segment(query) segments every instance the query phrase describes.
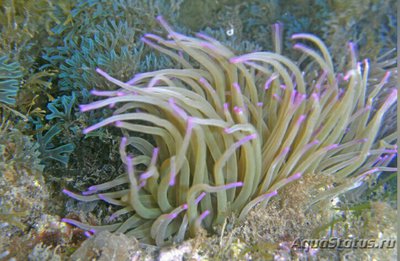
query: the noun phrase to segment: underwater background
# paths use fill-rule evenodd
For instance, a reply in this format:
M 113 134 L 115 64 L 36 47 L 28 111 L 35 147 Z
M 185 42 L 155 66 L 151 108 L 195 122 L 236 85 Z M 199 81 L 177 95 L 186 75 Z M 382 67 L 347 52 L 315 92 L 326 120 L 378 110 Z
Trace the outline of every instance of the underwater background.
M 296 33 L 310 33 L 319 37 L 327 45 L 334 63 L 335 71 L 345 71 L 348 55 L 347 43 L 352 42 L 357 46 L 357 61 L 369 58 L 371 83 L 378 83 L 389 70 L 391 75 L 382 92 L 382 96 L 397 85 L 397 30 L 396 1 L 388 0 L 345 1 L 299 0 L 251 0 L 247 1 L 219 0 L 150 0 L 0 0 L 0 116 L 0 260 L 89 260 L 108 260 L 114 254 L 114 260 L 186 260 L 191 258 L 212 260 L 325 259 L 365 260 L 372 257 L 378 260 L 396 260 L 396 249 L 344 249 L 305 251 L 291 249 L 290 243 L 299 236 L 317 238 L 327 234 L 348 238 L 396 239 L 397 213 L 397 172 L 383 172 L 356 188 L 340 195 L 338 201 L 307 214 L 298 202 L 311 200 L 307 188 L 313 185 L 311 180 L 285 187 L 286 193 L 263 210 L 250 212 L 245 221 L 240 221 L 232 214 L 223 225 L 207 235 L 201 234 L 178 245 L 161 248 L 141 243 L 124 235 L 104 234 L 92 236 L 81 229 L 61 221 L 64 217 L 93 225 L 109 223 L 109 214 L 114 208 L 102 201 L 80 202 L 62 193 L 63 189 L 81 192 L 93 185 L 110 181 L 125 173 L 125 167 L 121 160 L 119 148 L 121 133 L 117 128 L 103 128 L 84 134 L 84 129 L 110 116 L 113 112 L 109 107 L 82 113 L 77 106 L 98 100 L 90 94 L 91 90 L 116 90 L 115 86 L 95 71 L 100 68 L 111 76 L 124 82 L 132 78 L 134 74 L 175 67 L 177 62 L 140 41 L 145 33 L 166 34 L 155 18 L 161 14 L 176 32 L 192 36 L 199 31 L 218 40 L 237 55 L 253 52 L 273 50 L 272 25 L 279 22 L 282 26 L 282 53 L 288 57 L 298 57 L 290 37 Z M 397 132 L 396 106 L 392 106 L 386 113 L 377 138 Z M 395 154 L 388 167 L 397 167 Z

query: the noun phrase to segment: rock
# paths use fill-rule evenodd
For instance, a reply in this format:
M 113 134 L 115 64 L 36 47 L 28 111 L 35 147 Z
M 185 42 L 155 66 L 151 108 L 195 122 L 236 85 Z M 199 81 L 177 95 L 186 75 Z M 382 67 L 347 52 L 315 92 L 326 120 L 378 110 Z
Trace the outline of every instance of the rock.
M 137 240 L 133 238 L 130 238 L 123 234 L 113 234 L 107 231 L 103 231 L 98 234 L 87 240 L 82 244 L 80 248 L 75 251 L 72 255 L 70 260 L 79 261 L 87 260 L 110 261 L 121 261 L 130 260 L 134 257 L 139 255 L 140 251 L 139 244 Z

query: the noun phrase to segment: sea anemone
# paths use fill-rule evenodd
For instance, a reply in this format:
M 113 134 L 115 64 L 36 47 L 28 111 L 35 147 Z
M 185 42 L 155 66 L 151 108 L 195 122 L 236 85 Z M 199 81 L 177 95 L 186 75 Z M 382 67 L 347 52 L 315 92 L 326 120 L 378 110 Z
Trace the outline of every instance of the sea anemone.
M 376 137 L 386 111 L 397 101 L 397 90 L 393 89 L 376 109 L 374 101 L 390 76 L 386 74 L 380 83 L 374 86 L 368 86 L 369 62 L 357 63 L 354 44 L 349 44 L 349 70 L 343 74 L 336 74 L 328 49 L 321 40 L 311 34 L 295 34 L 291 39 L 312 44 L 315 50 L 297 42 L 293 47 L 303 54 L 297 62 L 282 55 L 279 24 L 274 26 L 275 52 L 258 52 L 237 56 L 218 41 L 200 33 L 194 38 L 174 32 L 162 18 L 157 19 L 168 33 L 168 39 L 152 34 L 145 34 L 142 41 L 176 61 L 178 69 L 167 69 L 137 74 L 127 82 L 119 81 L 100 69 L 96 71 L 121 89 L 113 91 L 92 91 L 93 95 L 107 97 L 102 100 L 79 106 L 82 112 L 109 106 L 115 109 L 114 115 L 84 130 L 84 134 L 108 125 L 119 127 L 124 135 L 119 150 L 128 173 L 106 183 L 92 186 L 80 195 L 64 189 L 64 194 L 81 201 L 102 200 L 122 208 L 112 214 L 111 219 L 127 214 L 128 218 L 123 222 L 100 226 L 93 226 L 69 219 L 62 220 L 94 233 L 105 230 L 132 235 L 143 241 L 163 245 L 193 236 L 202 229 L 210 230 L 215 224 L 221 224 L 230 213 L 237 213 L 242 220 L 256 204 L 265 204 L 284 186 L 301 178 L 309 173 L 332 177 L 336 185 L 320 194 L 312 204 L 337 195 L 356 187 L 371 176 L 384 171 L 396 171 L 386 166 L 396 154 L 395 133 L 391 134 L 378 141 Z

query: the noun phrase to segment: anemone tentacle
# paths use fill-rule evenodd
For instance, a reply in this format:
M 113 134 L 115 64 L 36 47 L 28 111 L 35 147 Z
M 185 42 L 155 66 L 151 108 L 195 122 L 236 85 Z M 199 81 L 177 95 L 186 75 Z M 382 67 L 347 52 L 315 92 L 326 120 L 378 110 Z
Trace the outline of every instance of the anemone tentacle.
M 231 212 L 240 213 L 240 218 L 244 218 L 251 209 L 259 203 L 266 204 L 270 198 L 278 194 L 281 188 L 309 173 L 332 176 L 339 185 L 321 195 L 315 202 L 331 197 L 352 188 L 370 176 L 396 169 L 387 167 L 397 148 L 393 148 L 394 136 L 390 135 L 379 141 L 375 140 L 385 113 L 396 102 L 397 91 L 393 90 L 377 110 L 372 110 L 372 101 L 387 81 L 388 74 L 371 92 L 367 92 L 369 63 L 365 61 L 363 66 L 356 62 L 354 45 L 350 44 L 350 67 L 342 79 L 336 74 L 328 49 L 318 37 L 307 34 L 296 34 L 291 38 L 314 44 L 316 51 L 299 42 L 293 47 L 312 59 L 312 64 L 305 65 L 284 56 L 277 38 L 275 52 L 258 52 L 237 56 L 216 40 L 201 34 L 197 38 L 185 36 L 175 32 L 160 16 L 159 21 L 169 35 L 169 40 L 152 34 L 146 34 L 142 41 L 179 62 L 178 68 L 138 74 L 124 84 L 100 69 L 96 71 L 121 89 L 115 91 L 92 91 L 92 93 L 105 99 L 81 106 L 81 111 L 89 111 L 112 105 L 116 108 L 114 115 L 83 130 L 87 133 L 107 125 L 113 125 L 121 129 L 126 137 L 122 138 L 120 149 L 121 157 L 127 168 L 127 175 L 105 183 L 91 186 L 81 196 L 64 189 L 66 195 L 82 201 L 102 200 L 122 208 L 112 215 L 112 219 L 124 215 L 131 215 L 125 222 L 96 227 L 67 219 L 63 220 L 84 229 L 93 231 L 108 230 L 132 234 L 144 241 L 163 245 L 195 235 L 201 227 L 211 229 L 212 225 L 222 223 Z M 149 141 L 136 137 L 139 132 L 152 137 Z M 122 185 L 126 188 L 115 192 L 106 192 Z M 131 156 L 132 147 L 143 153 Z M 279 28 L 275 28 L 275 37 L 279 37 Z

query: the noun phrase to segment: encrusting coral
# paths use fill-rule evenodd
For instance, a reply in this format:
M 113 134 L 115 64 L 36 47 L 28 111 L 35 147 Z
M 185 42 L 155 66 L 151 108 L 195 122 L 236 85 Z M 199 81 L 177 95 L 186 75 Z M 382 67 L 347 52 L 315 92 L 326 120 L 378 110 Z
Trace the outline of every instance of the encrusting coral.
M 264 205 L 284 186 L 299 179 L 307 173 L 329 176 L 335 181 L 335 186 L 322 192 L 311 204 L 321 202 L 358 186 L 372 175 L 397 170 L 386 166 L 396 154 L 395 133 L 375 140 L 385 113 L 397 100 L 397 90 L 393 88 L 378 108 L 373 109 L 374 101 L 390 76 L 388 73 L 376 86 L 368 86 L 369 63 L 366 59 L 362 64 L 356 61 L 354 44 L 349 44 L 350 59 L 347 72 L 343 75 L 335 73 L 333 63 L 325 44 L 315 36 L 307 34 L 294 34 L 292 39 L 313 44 L 316 50 L 299 43 L 293 46 L 303 54 L 298 61 L 293 61 L 281 54 L 280 29 L 278 25 L 274 26 L 275 52 L 258 52 L 237 56 L 219 42 L 203 34 L 197 34 L 197 38 L 188 37 L 173 31 L 162 18 L 158 16 L 158 20 L 168 33 L 168 39 L 146 33 L 142 39 L 145 43 L 175 60 L 179 68 L 161 70 L 138 74 L 127 82 L 119 81 L 100 69 L 96 72 L 121 88 L 115 91 L 92 91 L 93 95 L 107 98 L 80 107 L 81 111 L 93 110 L 108 106 L 115 109 L 114 115 L 84 130 L 85 134 L 107 125 L 117 126 L 124 134 L 120 147 L 121 158 L 127 169 L 127 174 L 109 182 L 92 186 L 81 195 L 65 190 L 65 194 L 82 201 L 102 200 L 121 208 L 112 215 L 111 220 L 128 213 L 126 221 L 102 226 L 93 226 L 69 219 L 63 220 L 93 233 L 105 230 L 132 235 L 144 242 L 154 243 L 160 246 L 194 235 L 203 228 L 210 230 L 213 225 L 222 223 L 231 212 L 238 212 L 240 218 L 244 218 L 251 208 L 260 203 Z

